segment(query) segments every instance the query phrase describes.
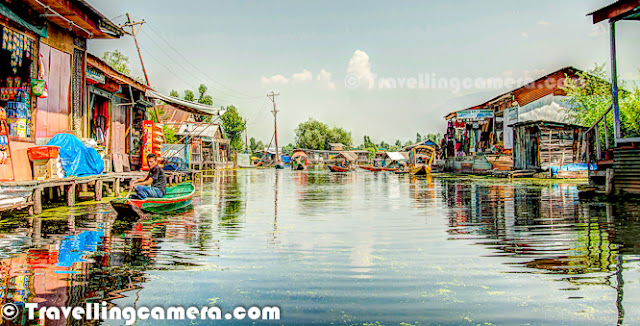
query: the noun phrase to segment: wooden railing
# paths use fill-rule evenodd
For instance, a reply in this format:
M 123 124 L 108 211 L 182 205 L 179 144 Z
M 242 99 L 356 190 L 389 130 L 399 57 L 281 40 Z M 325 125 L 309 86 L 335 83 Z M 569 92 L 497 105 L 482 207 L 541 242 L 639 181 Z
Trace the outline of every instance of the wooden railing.
M 603 121 L 604 125 L 604 143 L 605 147 L 604 152 L 608 151 L 610 149 L 611 145 L 609 137 L 609 129 L 607 121 L 607 115 L 612 111 L 613 105 L 611 105 L 604 113 L 584 134 L 585 145 L 586 151 L 586 155 L 587 163 L 593 163 L 593 157 L 591 150 L 592 143 L 595 147 L 594 153 L 596 161 L 602 160 L 602 155 L 603 155 L 600 132 L 600 125 Z

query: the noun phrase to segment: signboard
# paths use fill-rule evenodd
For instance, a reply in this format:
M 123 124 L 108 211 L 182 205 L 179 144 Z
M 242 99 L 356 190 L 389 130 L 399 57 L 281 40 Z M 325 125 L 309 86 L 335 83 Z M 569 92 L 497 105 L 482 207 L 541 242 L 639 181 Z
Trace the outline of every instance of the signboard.
M 94 83 L 103 84 L 105 83 L 105 75 L 100 72 L 94 68 L 88 67 L 86 71 L 87 80 Z
M 493 118 L 494 114 L 493 110 L 489 109 L 476 109 L 472 110 L 468 110 L 462 111 L 456 113 L 458 119 L 480 119 Z

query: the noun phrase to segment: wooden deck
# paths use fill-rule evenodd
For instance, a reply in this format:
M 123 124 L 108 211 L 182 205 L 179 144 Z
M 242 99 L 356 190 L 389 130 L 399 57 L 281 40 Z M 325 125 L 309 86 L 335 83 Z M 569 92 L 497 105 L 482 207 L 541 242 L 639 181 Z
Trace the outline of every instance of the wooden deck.
M 131 181 L 145 176 L 148 172 L 142 171 L 135 172 L 105 173 L 100 175 L 84 177 L 74 177 L 59 179 L 5 182 L 0 185 L 0 214 L 7 211 L 27 209 L 30 215 L 41 214 L 43 200 L 56 201 L 65 198 L 67 206 L 74 206 L 81 192 L 88 192 L 93 193 L 93 199 L 100 202 L 105 192 L 110 196 L 119 196 L 124 192 L 126 192 Z M 176 184 L 188 180 L 202 182 L 202 171 L 190 171 L 186 172 L 170 171 L 165 171 L 168 185 Z

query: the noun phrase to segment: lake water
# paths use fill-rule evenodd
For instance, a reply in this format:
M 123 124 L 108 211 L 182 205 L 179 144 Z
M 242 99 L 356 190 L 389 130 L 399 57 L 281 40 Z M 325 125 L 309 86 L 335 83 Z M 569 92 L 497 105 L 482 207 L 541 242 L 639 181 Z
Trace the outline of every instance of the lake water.
M 493 179 L 419 178 L 361 171 L 336 175 L 324 170 L 303 172 L 264 170 L 229 171 L 205 184 L 201 196 L 194 200 L 194 210 L 172 216 L 135 221 L 118 220 L 108 204 L 88 204 L 51 210 L 38 218 L 9 217 L 0 221 L 0 265 L 2 301 L 19 303 L 36 302 L 44 306 L 71 306 L 106 300 L 120 307 L 189 306 L 216 306 L 227 312 L 236 306 L 280 306 L 281 320 L 271 324 L 406 325 L 640 325 L 640 207 L 636 204 L 580 203 L 575 184 Z M 211 324 L 206 321 L 140 321 L 136 324 Z M 251 321 L 219 321 L 223 324 L 247 324 Z M 101 324 L 118 325 L 124 322 L 110 320 Z M 47 324 L 67 324 L 65 320 Z

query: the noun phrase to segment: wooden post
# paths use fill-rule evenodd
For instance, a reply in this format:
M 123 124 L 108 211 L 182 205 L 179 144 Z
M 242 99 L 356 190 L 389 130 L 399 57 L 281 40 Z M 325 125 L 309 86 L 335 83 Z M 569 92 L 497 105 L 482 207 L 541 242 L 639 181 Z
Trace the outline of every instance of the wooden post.
M 85 183 L 80 185 L 80 189 L 79 192 L 88 192 L 88 184 Z
M 114 181 L 113 190 L 114 188 L 114 194 L 117 198 L 118 197 L 120 196 L 120 179 L 118 178 L 117 177 Z
M 597 124 L 595 127 L 596 138 L 596 142 L 595 146 L 596 150 L 596 156 L 597 160 L 601 160 L 601 151 L 600 138 L 599 127 Z
M 96 180 L 95 183 L 94 191 L 95 199 L 96 201 L 100 201 L 102 200 L 103 190 L 103 181 L 101 180 Z
M 33 192 L 33 215 L 37 215 L 42 213 L 42 198 L 43 188 L 36 188 Z
M 603 117 L 604 119 L 604 123 L 605 141 L 605 150 L 608 151 L 609 149 L 609 139 L 608 134 L 607 117 L 607 113 L 605 113 Z
M 606 175 L 605 190 L 605 194 L 608 196 L 612 195 L 614 191 L 614 186 L 613 182 L 614 176 L 614 169 L 610 168 L 606 170 Z
M 68 207 L 72 207 L 75 206 L 76 194 L 76 184 L 74 183 L 71 184 L 66 186 L 65 192 L 66 190 L 67 203 Z

